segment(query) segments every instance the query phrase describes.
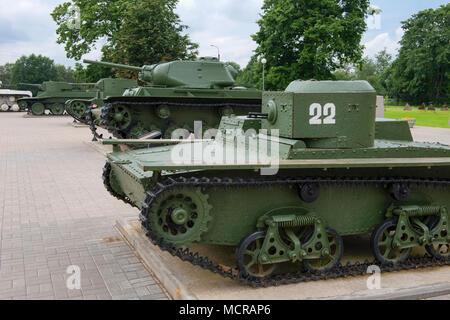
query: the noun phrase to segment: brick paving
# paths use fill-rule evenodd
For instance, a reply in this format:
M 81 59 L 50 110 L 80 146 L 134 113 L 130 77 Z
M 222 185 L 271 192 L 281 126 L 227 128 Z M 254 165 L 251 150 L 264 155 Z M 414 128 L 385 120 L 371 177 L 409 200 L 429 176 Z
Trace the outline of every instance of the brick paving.
M 24 113 L 0 113 L 0 230 L 1 234 L 0 257 L 0 299 L 159 299 L 169 299 L 113 226 L 118 217 L 138 215 L 137 211 L 110 196 L 103 186 L 101 175 L 105 160 L 104 156 L 84 143 L 92 139 L 88 128 L 74 128 L 69 117 L 53 118 L 24 118 Z M 66 283 L 70 275 L 66 270 L 71 265 L 78 266 L 81 273 L 81 290 L 68 290 Z

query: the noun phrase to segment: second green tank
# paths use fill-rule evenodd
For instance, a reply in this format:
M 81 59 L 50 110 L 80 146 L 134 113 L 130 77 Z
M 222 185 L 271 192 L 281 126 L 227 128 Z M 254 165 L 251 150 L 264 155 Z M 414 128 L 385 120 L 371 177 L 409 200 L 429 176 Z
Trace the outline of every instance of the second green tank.
M 221 117 L 233 114 L 238 115 L 244 115 L 260 109 L 262 93 L 258 90 L 235 86 L 236 71 L 231 65 L 221 62 L 217 58 L 206 57 L 193 61 L 175 61 L 140 67 L 135 67 L 110 63 L 84 60 L 84 62 L 139 72 L 139 80 L 146 85 L 126 90 L 122 96 L 108 97 L 104 100 L 106 107 L 90 111 L 94 124 L 106 129 L 118 138 L 139 138 L 153 132 L 159 132 L 163 137 L 170 138 L 174 129 L 183 128 L 191 132 L 195 131 L 192 125 L 195 121 L 201 121 L 205 130 L 209 128 L 218 128 Z
M 21 111 L 26 109 L 34 115 L 40 116 L 45 114 L 45 110 L 49 110 L 52 115 L 63 115 L 65 111 L 65 104 L 67 100 L 80 98 L 83 99 L 91 99 L 95 97 L 96 94 L 95 83 L 72 83 L 49 81 L 42 84 L 23 84 L 21 85 L 37 87 L 39 91 L 36 97 L 19 99 L 18 102 Z

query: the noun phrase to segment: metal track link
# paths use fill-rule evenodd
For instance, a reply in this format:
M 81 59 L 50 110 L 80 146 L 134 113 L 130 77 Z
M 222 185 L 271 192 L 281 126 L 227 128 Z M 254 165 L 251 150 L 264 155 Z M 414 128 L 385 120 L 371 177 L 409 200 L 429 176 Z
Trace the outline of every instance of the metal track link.
M 381 264 L 376 261 L 370 261 L 342 264 L 326 274 L 317 274 L 301 271 L 282 274 L 268 279 L 257 279 L 250 277 L 244 277 L 240 275 L 237 269 L 221 265 L 205 256 L 200 256 L 199 252 L 193 252 L 188 248 L 177 248 L 163 239 L 157 237 L 152 230 L 152 226 L 148 218 L 152 211 L 153 202 L 166 191 L 178 187 L 193 187 L 215 188 L 219 187 L 232 188 L 258 188 L 285 185 L 293 185 L 309 183 L 316 183 L 322 185 L 345 185 L 350 186 L 357 185 L 363 187 L 374 186 L 385 186 L 394 183 L 431 187 L 450 187 L 450 180 L 424 179 L 398 178 L 275 178 L 271 179 L 263 178 L 259 179 L 201 178 L 186 178 L 180 177 L 174 179 L 170 178 L 158 184 L 151 190 L 147 192 L 147 199 L 143 202 L 140 217 L 142 228 L 150 240 L 161 249 L 182 260 L 225 277 L 253 287 L 265 287 L 321 280 L 343 278 L 353 276 L 366 275 L 369 266 Z M 405 263 L 398 265 L 386 265 L 380 266 L 382 272 L 390 272 L 438 266 L 450 266 L 450 259 L 442 260 L 426 255 L 422 257 L 411 257 Z
M 136 207 L 136 206 L 129 198 L 121 196 L 114 191 L 110 183 L 111 164 L 107 162 L 104 167 L 102 176 L 104 185 L 107 190 L 111 195 L 119 200 L 123 201 L 123 202 L 132 206 L 132 207 Z

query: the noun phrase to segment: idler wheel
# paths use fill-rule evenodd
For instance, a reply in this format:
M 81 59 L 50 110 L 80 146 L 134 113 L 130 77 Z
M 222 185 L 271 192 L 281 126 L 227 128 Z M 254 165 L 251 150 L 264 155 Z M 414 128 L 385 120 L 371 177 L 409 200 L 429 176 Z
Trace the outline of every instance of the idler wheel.
M 278 270 L 279 264 L 261 264 L 258 260 L 260 252 L 264 242 L 266 236 L 266 232 L 257 232 L 250 235 L 243 239 L 237 249 L 236 254 L 237 265 L 239 272 L 243 277 L 247 278 L 247 277 L 259 279 L 267 278 L 271 276 Z
M 396 183 L 391 186 L 391 195 L 394 200 L 399 201 L 405 201 L 409 199 L 411 191 L 409 186 L 406 184 L 402 184 Z
M 406 261 L 409 257 L 413 248 L 398 248 L 394 242 L 394 238 L 396 233 L 397 227 L 397 223 L 393 220 L 386 220 L 377 227 L 372 234 L 371 241 L 371 248 L 374 255 L 377 260 L 384 265 L 393 265 L 400 264 Z
M 320 194 L 320 188 L 318 184 L 311 184 L 307 184 L 301 185 L 299 191 L 299 195 L 302 200 L 307 203 L 311 203 L 316 201 L 318 198 Z
M 338 232 L 330 228 L 326 228 L 327 235 L 329 244 L 330 250 L 329 252 L 323 252 L 323 256 L 321 258 L 312 260 L 303 260 L 303 264 L 305 268 L 309 271 L 313 273 L 326 273 L 338 266 L 341 260 L 343 253 L 343 246 L 344 248 L 342 237 L 338 233 Z M 321 241 L 318 241 L 315 246 L 316 250 L 320 250 Z

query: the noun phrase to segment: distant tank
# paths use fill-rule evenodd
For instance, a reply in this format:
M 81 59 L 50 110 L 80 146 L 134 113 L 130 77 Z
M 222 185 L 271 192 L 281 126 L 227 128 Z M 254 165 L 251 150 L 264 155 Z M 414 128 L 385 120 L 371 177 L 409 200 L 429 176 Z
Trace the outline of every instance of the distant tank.
M 136 67 L 110 63 L 84 60 L 85 63 L 96 64 L 109 67 L 139 72 L 139 80 L 146 85 L 126 90 L 122 96 L 111 96 L 104 99 L 105 107 L 97 110 L 90 110 L 93 123 L 106 129 L 118 138 L 138 138 L 153 133 L 159 133 L 164 137 L 169 138 L 175 129 L 184 128 L 190 132 L 194 131 L 193 123 L 195 119 L 203 122 L 203 129 L 217 128 L 222 116 L 234 114 L 239 115 L 245 115 L 250 112 L 259 110 L 261 102 L 261 91 L 242 87 L 234 87 L 236 71 L 231 65 L 221 62 L 216 58 L 207 57 L 192 61 L 175 61 L 140 67 Z
M 252 286 L 266 286 L 366 274 L 370 264 L 380 265 L 382 272 L 450 264 L 450 215 L 450 145 L 414 142 L 407 121 L 375 120 L 376 92 L 366 81 L 293 81 L 284 92 L 264 92 L 261 112 L 239 117 L 223 117 L 215 139 L 197 141 L 145 140 L 103 140 L 104 144 L 113 144 L 113 153 L 109 154 L 103 177 L 106 188 L 114 196 L 138 208 L 143 231 L 155 245 L 184 261 Z M 377 261 L 344 265 L 340 263 L 344 250 L 343 237 L 371 234 L 370 250 Z M 191 249 L 194 243 L 235 247 L 235 265 L 227 265 L 222 261 L 216 262 Z M 121 151 L 120 146 L 129 144 L 154 145 L 149 149 Z M 413 248 L 423 247 L 429 252 L 427 256 L 411 256 Z
M 3 112 L 11 111 L 16 112 L 20 111 L 20 108 L 17 100 L 26 97 L 32 97 L 32 93 L 29 91 L 23 91 L 6 89 L 2 89 L 2 83 L 0 80 L 0 111 Z
M 29 109 L 27 110 L 36 116 L 44 115 L 46 110 L 49 110 L 52 115 L 63 115 L 65 111 L 65 104 L 67 100 L 74 99 L 91 99 L 95 97 L 96 94 L 95 83 L 72 83 L 48 81 L 41 84 L 23 84 L 21 85 L 35 87 L 39 89 L 39 91 L 36 97 L 19 99 L 18 102 L 21 110 Z
M 129 79 L 116 79 L 107 78 L 99 80 L 95 85 L 96 93 L 94 99 L 74 99 L 66 101 L 66 112 L 70 115 L 76 120 L 87 124 L 86 113 L 89 108 L 98 109 L 104 107 L 104 99 L 111 96 L 119 96 L 123 94 L 126 89 L 129 89 L 137 86 L 137 81 Z

